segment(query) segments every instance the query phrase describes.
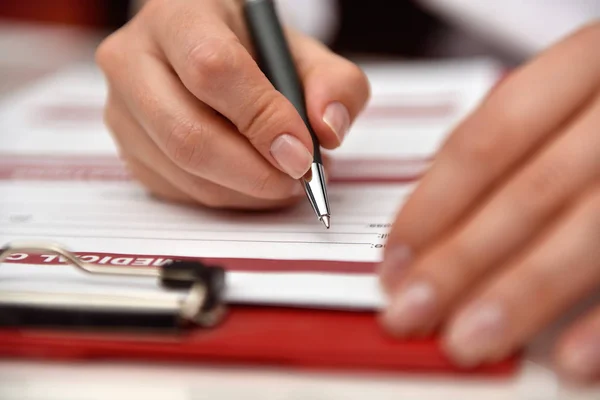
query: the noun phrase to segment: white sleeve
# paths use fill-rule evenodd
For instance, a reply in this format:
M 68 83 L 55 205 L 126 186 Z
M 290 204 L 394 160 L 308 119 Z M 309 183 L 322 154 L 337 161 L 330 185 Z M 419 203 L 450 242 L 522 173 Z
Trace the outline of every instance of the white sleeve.
M 466 29 L 481 35 L 485 40 L 492 41 L 528 56 L 545 48 L 582 26 L 600 17 L 600 1 L 596 0 L 504 0 L 500 1 L 486 0 L 418 0 L 429 10 L 442 16 Z
M 307 35 L 326 43 L 332 40 L 337 30 L 339 22 L 338 5 L 337 0 L 276 0 L 281 19 L 286 24 Z

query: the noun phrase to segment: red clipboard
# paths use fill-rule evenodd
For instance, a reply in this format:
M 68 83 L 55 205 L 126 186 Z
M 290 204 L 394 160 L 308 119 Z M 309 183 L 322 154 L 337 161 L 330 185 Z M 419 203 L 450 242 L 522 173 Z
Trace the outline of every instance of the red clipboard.
M 254 365 L 300 369 L 322 369 L 343 371 L 416 372 L 510 376 L 517 369 L 519 357 L 515 356 L 501 362 L 467 370 L 456 367 L 444 354 L 435 338 L 406 341 L 400 341 L 385 335 L 373 314 L 349 312 L 240 306 L 232 308 L 222 325 L 214 329 L 194 331 L 177 336 L 142 336 L 102 334 L 81 334 L 52 331 L 0 330 L 0 357 L 90 361 L 94 360 L 215 363 L 221 365 Z
M 319 310 L 285 307 L 230 306 L 224 321 L 215 328 L 187 331 L 181 334 L 147 335 L 99 333 L 78 333 L 56 330 L 0 329 L 0 357 L 7 358 L 83 361 L 124 361 L 181 362 L 226 365 L 247 365 L 296 369 L 323 369 L 341 371 L 417 372 L 505 377 L 511 376 L 517 371 L 521 357 L 520 353 L 498 362 L 469 369 L 459 368 L 446 356 L 437 337 L 409 340 L 398 340 L 387 335 L 379 324 L 377 314 L 373 312 Z M 403 176 L 390 178 L 369 175 L 362 178 L 342 175 L 336 179 L 342 182 L 402 182 L 415 180 L 429 160 L 390 160 L 385 169 L 395 168 Z M 366 273 L 375 266 L 362 263 L 320 262 L 307 266 L 301 261 L 285 261 L 285 271 L 329 271 L 333 265 L 336 271 L 350 273 Z M 271 271 L 283 268 L 280 260 L 227 260 L 213 260 L 233 269 L 249 271 Z M 18 162 L 30 165 L 32 161 L 19 156 L 9 160 L 8 166 L 0 165 L 0 176 L 12 174 Z M 104 173 L 112 174 L 109 178 L 121 177 L 122 168 L 109 162 L 109 168 L 103 168 Z M 33 175 L 25 178 L 45 179 L 44 170 L 36 169 Z M 505 72 L 499 78 L 494 91 L 509 73 Z M 341 172 L 348 169 L 342 161 L 338 167 Z M 73 165 L 80 172 L 80 161 L 76 160 Z M 34 155 L 33 161 L 38 164 L 43 160 Z M 104 157 L 100 157 L 100 162 L 105 163 Z
M 380 325 L 376 312 L 261 306 L 231 305 L 228 309 L 225 320 L 214 328 L 189 330 L 171 334 L 95 333 L 52 330 L 0 329 L 0 357 L 90 361 L 95 360 L 212 363 L 222 365 L 255 365 L 296 369 L 324 369 L 341 371 L 356 370 L 362 371 L 415 372 L 510 376 L 518 369 L 520 354 L 497 363 L 466 370 L 458 367 L 445 355 L 437 337 L 409 340 L 399 340 L 386 334 Z M 235 259 L 203 259 L 209 263 L 217 263 L 229 270 L 274 272 L 284 270 L 321 272 L 334 271 L 349 273 L 372 273 L 376 265 L 369 263 L 361 263 Z M 13 262 L 36 262 L 30 259 Z M 112 253 L 112 257 L 124 257 Z

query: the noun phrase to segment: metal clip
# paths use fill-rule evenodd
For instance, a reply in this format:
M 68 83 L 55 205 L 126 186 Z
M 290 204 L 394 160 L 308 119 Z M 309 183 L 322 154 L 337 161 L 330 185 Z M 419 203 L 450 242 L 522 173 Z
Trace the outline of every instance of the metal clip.
M 65 304 L 67 300 L 76 301 L 80 304 L 73 304 L 71 308 L 84 308 L 91 305 L 100 306 L 105 305 L 114 308 L 131 310 L 135 308 L 146 311 L 153 310 L 171 310 L 176 313 L 176 318 L 181 325 L 194 325 L 204 327 L 211 327 L 219 323 L 224 316 L 225 312 L 223 297 L 225 282 L 225 272 L 223 268 L 216 266 L 208 266 L 198 261 L 184 261 L 178 260 L 167 263 L 159 267 L 118 267 L 99 265 L 83 261 L 74 254 L 58 244 L 41 242 L 11 242 L 0 249 L 0 264 L 13 254 L 18 252 L 44 254 L 49 253 L 63 257 L 68 263 L 84 273 L 95 275 L 102 275 L 156 278 L 160 286 L 167 290 L 188 291 L 187 295 L 175 304 L 162 298 L 144 300 L 145 304 L 139 301 L 134 304 L 119 304 L 119 299 L 104 295 L 92 295 L 87 300 L 81 299 L 70 299 L 68 295 L 46 294 L 37 293 L 33 296 L 24 296 L 16 294 L 0 294 L 0 303 L 24 307 L 34 303 L 41 304 L 45 302 Z

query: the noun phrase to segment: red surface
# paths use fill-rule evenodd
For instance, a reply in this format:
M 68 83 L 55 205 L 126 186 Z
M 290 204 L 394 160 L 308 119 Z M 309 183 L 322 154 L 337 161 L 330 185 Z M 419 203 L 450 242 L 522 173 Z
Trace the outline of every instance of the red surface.
M 456 367 L 445 357 L 436 340 L 399 341 L 387 336 L 380 327 L 374 314 L 260 307 L 235 307 L 229 310 L 228 317 L 219 327 L 209 330 L 190 331 L 181 335 L 149 336 L 84 334 L 14 330 L 0 330 L 0 356 L 43 359 L 82 360 L 174 361 L 228 364 L 283 366 L 290 368 L 415 372 L 459 373 L 495 375 L 504 376 L 515 371 L 517 358 L 472 370 L 462 370 Z
M 106 23 L 106 6 L 104 0 L 28 0 L 24 1 L 6 0 L 0 0 L 0 17 L 4 19 L 10 19 L 79 25 L 90 26 L 98 26 Z

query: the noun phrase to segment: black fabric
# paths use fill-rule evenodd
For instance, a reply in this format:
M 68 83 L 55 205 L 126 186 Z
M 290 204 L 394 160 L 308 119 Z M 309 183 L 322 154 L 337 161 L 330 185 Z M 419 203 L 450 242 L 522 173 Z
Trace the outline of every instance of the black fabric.
M 420 57 L 441 28 L 445 26 L 443 22 L 425 11 L 411 0 L 338 0 L 340 11 L 340 30 L 331 46 L 333 50 L 342 54 L 387 55 L 410 57 Z M 109 13 L 108 20 L 111 28 L 115 29 L 121 26 L 126 22 L 129 15 L 129 2 L 121 0 L 107 0 Z
M 370 0 L 366 1 L 340 0 L 340 30 L 331 47 L 337 52 L 344 54 L 389 55 L 409 57 L 417 57 L 422 56 L 424 51 L 435 36 L 444 25 L 441 21 L 426 12 L 410 0 Z
M 129 1 L 119 0 L 106 0 L 106 20 L 107 28 L 114 30 L 118 29 L 125 24 L 128 20 L 130 13 L 131 6 Z

